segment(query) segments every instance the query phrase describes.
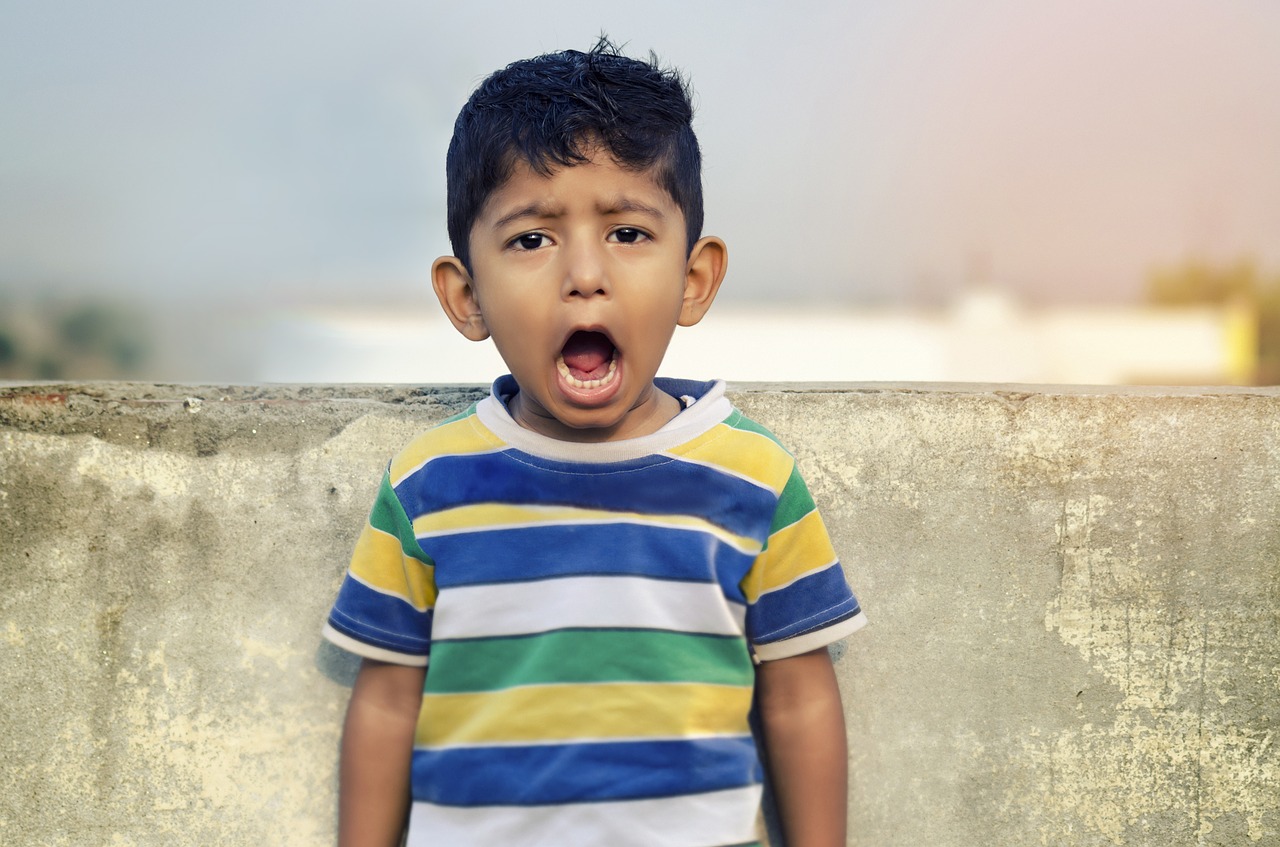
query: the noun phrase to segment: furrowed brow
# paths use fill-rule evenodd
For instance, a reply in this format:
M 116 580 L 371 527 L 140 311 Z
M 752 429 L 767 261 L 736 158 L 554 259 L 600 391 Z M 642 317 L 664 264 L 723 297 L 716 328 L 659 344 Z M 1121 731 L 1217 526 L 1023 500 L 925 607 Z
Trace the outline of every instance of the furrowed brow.
M 534 203 L 515 210 L 498 219 L 493 225 L 495 229 L 503 227 L 515 221 L 532 218 L 557 218 L 563 214 L 563 210 L 557 207 L 542 203 Z
M 661 209 L 624 197 L 618 199 L 599 209 L 602 214 L 609 215 L 620 213 L 641 213 L 660 220 L 665 217 Z

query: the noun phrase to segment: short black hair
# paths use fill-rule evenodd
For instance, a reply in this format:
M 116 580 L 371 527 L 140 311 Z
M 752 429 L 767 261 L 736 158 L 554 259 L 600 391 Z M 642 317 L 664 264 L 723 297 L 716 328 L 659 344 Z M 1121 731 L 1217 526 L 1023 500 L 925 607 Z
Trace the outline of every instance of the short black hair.
M 655 168 L 654 177 L 685 215 L 687 250 L 700 238 L 703 220 L 700 149 L 691 125 L 693 113 L 690 88 L 678 70 L 661 68 L 653 53 L 647 62 L 627 57 L 604 35 L 589 52 L 562 51 L 515 62 L 487 77 L 466 102 L 457 118 L 446 161 L 448 231 L 454 253 L 470 271 L 469 235 L 487 199 L 509 179 L 517 161 L 523 161 L 538 174 L 549 175 L 557 169 L 584 163 L 598 144 L 621 166 L 638 172 Z

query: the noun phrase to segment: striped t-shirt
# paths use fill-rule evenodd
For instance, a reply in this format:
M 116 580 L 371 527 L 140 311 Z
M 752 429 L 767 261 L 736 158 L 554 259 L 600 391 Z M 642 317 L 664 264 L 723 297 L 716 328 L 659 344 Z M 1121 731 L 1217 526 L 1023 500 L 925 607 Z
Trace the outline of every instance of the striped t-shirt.
M 487 399 L 422 435 L 392 460 L 326 627 L 329 640 L 364 657 L 428 667 L 412 762 L 413 805 L 409 844 L 500 845 L 699 847 L 754 844 L 763 776 L 748 721 L 756 662 L 782 658 L 824 646 L 858 629 L 865 622 L 794 460 L 770 433 L 730 406 L 722 384 L 658 380 L 663 391 L 695 401 L 660 431 L 640 438 L 591 444 L 561 442 L 521 428 L 500 399 L 516 390 L 511 377 L 503 377 Z

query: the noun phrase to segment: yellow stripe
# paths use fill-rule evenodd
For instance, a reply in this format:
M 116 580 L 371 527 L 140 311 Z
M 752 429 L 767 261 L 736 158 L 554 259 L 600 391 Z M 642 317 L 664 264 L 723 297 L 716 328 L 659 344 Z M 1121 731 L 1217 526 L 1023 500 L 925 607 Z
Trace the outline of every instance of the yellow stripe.
M 391 463 L 390 476 L 393 485 L 398 483 L 427 460 L 442 455 L 459 455 L 480 452 L 501 446 L 501 442 L 493 434 L 478 424 L 474 414 L 459 420 L 430 429 L 418 437 L 400 452 Z
M 404 554 L 400 541 L 395 537 L 366 524 L 353 552 L 350 570 L 360 581 L 376 589 L 402 597 L 420 611 L 434 605 L 437 593 L 434 581 L 434 567 Z
M 836 556 L 820 515 L 816 509 L 796 522 L 774 533 L 742 582 L 742 587 L 748 603 L 753 603 L 763 594 L 788 583 L 835 560 Z
M 418 746 L 672 737 L 699 735 L 743 734 L 749 731 L 747 716 L 752 697 L 752 688 L 695 684 L 620 684 L 526 686 L 501 692 L 435 695 L 425 695 L 416 734 Z
M 704 434 L 671 450 L 669 454 L 715 465 L 754 481 L 780 494 L 790 478 L 794 460 L 785 450 L 763 435 L 720 424 Z
M 761 546 L 757 540 L 732 533 L 705 520 L 693 516 L 652 514 L 555 506 L 515 505 L 496 503 L 484 503 L 458 507 L 421 516 L 412 523 L 417 536 L 468 531 L 476 529 L 501 529 L 541 524 L 546 525 L 569 523 L 613 523 L 626 522 L 654 526 L 664 526 L 706 532 L 749 554 L 759 553 Z

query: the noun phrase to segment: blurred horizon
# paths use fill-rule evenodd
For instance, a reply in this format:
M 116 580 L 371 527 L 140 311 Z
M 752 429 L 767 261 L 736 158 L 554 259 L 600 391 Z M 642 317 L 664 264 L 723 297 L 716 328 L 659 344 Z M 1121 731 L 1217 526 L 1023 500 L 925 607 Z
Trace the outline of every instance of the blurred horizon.
M 1031 306 L 1140 304 L 1163 269 L 1252 261 L 1263 276 L 1280 271 L 1280 4 L 1266 1 L 902 0 L 891 5 L 817 0 L 788 5 L 652 2 L 641 10 L 579 2 L 482 4 L 273 0 L 196 5 L 134 0 L 105 5 L 63 0 L 0 4 L 0 310 L 62 299 L 139 310 L 163 325 L 187 308 L 195 322 L 225 313 L 256 317 L 318 305 L 434 307 L 427 274 L 433 258 L 449 252 L 444 225 L 444 154 L 456 111 L 483 76 L 510 61 L 555 49 L 587 49 L 603 31 L 634 56 L 653 52 L 688 75 L 696 94 L 695 126 L 703 148 L 708 232 L 726 238 L 732 258 L 721 305 L 785 304 L 815 308 L 940 308 L 976 288 L 993 288 Z

